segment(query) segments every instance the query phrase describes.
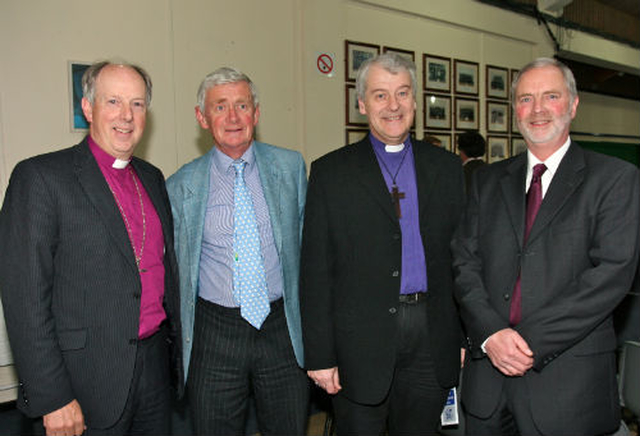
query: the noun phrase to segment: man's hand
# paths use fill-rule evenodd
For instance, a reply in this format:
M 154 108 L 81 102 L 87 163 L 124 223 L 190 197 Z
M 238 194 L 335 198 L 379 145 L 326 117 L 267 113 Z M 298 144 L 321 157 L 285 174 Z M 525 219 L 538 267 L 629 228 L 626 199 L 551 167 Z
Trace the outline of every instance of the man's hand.
M 504 374 L 508 376 L 522 376 L 533 366 L 533 353 L 524 339 L 514 329 L 506 328 L 495 333 L 488 338 L 485 344 L 485 350 L 493 365 Z
M 461 348 L 461 368 L 465 367 L 464 366 L 465 358 L 466 354 L 466 350 L 465 348 Z
M 86 428 L 82 411 L 78 402 L 75 399 L 61 408 L 43 416 L 43 422 L 47 436 L 72 436 L 81 435 Z
M 325 390 L 329 394 L 335 394 L 341 390 L 341 385 L 340 385 L 338 367 L 328 368 L 329 369 L 313 370 L 307 371 L 308 376 L 320 387 Z

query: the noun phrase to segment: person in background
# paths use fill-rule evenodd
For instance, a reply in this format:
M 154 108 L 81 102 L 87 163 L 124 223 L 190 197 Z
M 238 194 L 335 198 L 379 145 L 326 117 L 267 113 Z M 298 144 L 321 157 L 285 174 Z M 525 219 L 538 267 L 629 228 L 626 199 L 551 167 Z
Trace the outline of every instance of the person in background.
M 486 147 L 485 141 L 481 134 L 476 131 L 468 131 L 461 134 L 458 138 L 458 149 L 463 165 L 467 192 L 469 191 L 471 180 L 471 176 L 474 171 L 486 165 L 485 161 L 482 159 L 485 155 Z

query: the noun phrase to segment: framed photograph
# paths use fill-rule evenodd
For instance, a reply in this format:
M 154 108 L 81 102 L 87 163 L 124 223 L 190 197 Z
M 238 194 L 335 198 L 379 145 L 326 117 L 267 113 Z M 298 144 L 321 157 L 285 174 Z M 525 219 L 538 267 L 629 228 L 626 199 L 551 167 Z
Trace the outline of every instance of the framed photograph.
M 425 54 L 423 56 L 423 84 L 425 90 L 445 92 L 451 92 L 451 60 L 452 59 L 433 55 Z
M 357 72 L 362 63 L 367 60 L 376 56 L 380 53 L 380 46 L 378 45 L 371 44 L 346 40 L 345 43 L 345 57 L 346 67 L 345 69 L 346 81 L 355 81 Z
M 82 76 L 90 64 L 81 62 L 69 61 L 68 64 L 69 91 L 70 111 L 70 130 L 73 132 L 83 132 L 89 129 L 89 125 L 84 116 L 81 106 L 81 100 L 83 96 L 82 83 Z
M 361 128 L 346 128 L 346 135 L 345 139 L 347 144 L 352 144 L 358 142 L 364 138 L 368 134 L 369 130 Z
M 432 144 L 443 148 L 449 151 L 452 151 L 451 133 L 446 133 L 430 131 L 425 131 L 424 134 L 423 140 Z
M 517 136 L 512 136 L 511 139 L 511 156 L 515 156 L 522 153 L 527 151 L 527 148 L 525 140 L 521 137 Z
M 493 163 L 498 161 L 503 160 L 509 157 L 509 138 L 505 136 L 495 136 L 487 135 L 487 145 L 488 163 Z
M 486 65 L 486 98 L 509 99 L 509 70 L 505 68 L 490 65 Z
M 403 57 L 415 63 L 415 52 L 413 51 L 390 47 L 385 46 L 383 49 L 384 54 L 385 53 L 389 52 L 394 53 Z
M 363 115 L 359 112 L 359 108 L 358 101 L 356 93 L 355 85 L 347 84 L 345 88 L 345 95 L 346 105 L 345 109 L 346 117 L 346 124 L 353 126 L 368 126 L 368 121 L 365 115 Z
M 479 130 L 479 103 L 477 99 L 471 99 L 455 98 L 455 130 Z
M 518 129 L 516 114 L 512 104 L 509 104 L 510 108 L 511 118 L 511 133 L 519 133 L 519 127 Z
M 509 89 L 511 90 L 513 83 L 519 73 L 519 70 L 517 69 L 510 69 L 510 78 Z M 509 93 L 509 97 L 511 100 L 511 96 Z
M 486 120 L 487 132 L 500 133 L 508 133 L 509 125 L 509 104 L 506 102 L 498 102 L 486 101 Z
M 434 94 L 424 94 L 424 127 L 430 129 L 438 129 L 451 130 L 451 97 Z
M 478 63 L 460 60 L 455 59 L 455 70 L 454 78 L 455 88 L 455 94 L 461 94 L 478 95 L 478 90 L 479 68 Z

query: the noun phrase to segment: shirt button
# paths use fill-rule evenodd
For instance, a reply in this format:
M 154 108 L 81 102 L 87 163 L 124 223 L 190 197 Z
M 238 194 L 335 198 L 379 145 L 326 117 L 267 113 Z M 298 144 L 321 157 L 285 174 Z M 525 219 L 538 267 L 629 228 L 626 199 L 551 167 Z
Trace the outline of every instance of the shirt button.
M 399 275 L 399 271 L 395 270 L 397 271 L 393 271 L 392 274 L 393 277 L 398 277 Z
M 393 307 L 389 309 L 389 311 L 391 314 L 395 314 L 397 311 L 398 310 L 394 307 Z
M 510 295 L 506 293 L 503 296 L 504 300 L 507 301 L 510 299 Z
M 137 292 L 135 292 L 134 291 L 133 296 L 136 299 L 140 299 L 141 297 L 141 293 Z
M 395 240 L 399 240 L 401 239 L 401 235 L 398 233 L 397 233 L 393 235 L 393 239 Z

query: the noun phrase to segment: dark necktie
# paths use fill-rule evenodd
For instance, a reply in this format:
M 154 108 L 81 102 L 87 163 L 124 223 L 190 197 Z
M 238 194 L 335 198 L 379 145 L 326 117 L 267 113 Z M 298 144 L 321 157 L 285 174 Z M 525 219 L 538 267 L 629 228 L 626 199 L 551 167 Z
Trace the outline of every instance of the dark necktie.
M 547 167 L 543 164 L 538 164 L 533 167 L 533 173 L 530 186 L 527 195 L 527 203 L 526 212 L 525 231 L 523 245 L 526 245 L 527 240 L 542 201 L 542 187 L 541 178 Z M 515 326 L 521 321 L 521 273 L 519 273 L 512 297 L 509 320 L 511 326 Z

